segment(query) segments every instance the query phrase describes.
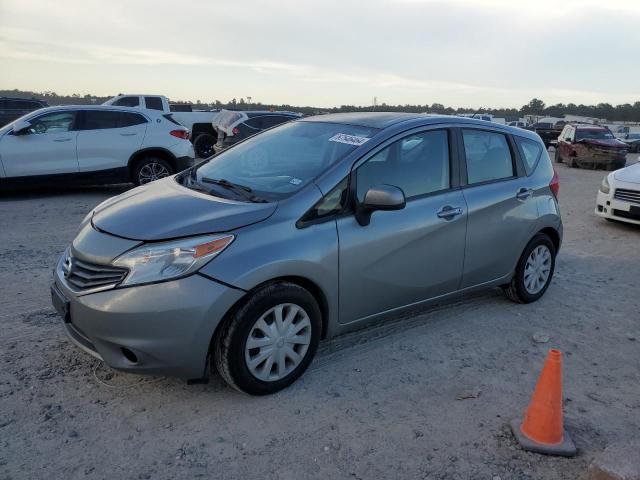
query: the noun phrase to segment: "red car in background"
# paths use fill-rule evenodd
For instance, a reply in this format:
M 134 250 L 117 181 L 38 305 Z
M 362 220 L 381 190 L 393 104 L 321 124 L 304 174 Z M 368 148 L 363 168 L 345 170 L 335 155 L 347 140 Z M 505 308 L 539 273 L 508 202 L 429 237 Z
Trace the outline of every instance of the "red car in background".
M 626 163 L 626 155 L 629 149 L 627 144 L 615 138 L 612 132 L 607 128 L 599 125 L 585 124 L 567 124 L 558 138 L 555 156 L 555 161 L 559 163 L 565 162 L 569 167 L 594 168 L 603 168 L 607 170 L 614 170 L 624 167 Z

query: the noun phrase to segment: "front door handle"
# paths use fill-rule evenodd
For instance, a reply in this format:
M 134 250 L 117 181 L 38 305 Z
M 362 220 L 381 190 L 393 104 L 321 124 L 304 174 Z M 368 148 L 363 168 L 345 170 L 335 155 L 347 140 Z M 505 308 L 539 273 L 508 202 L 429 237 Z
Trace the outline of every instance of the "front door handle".
M 54 139 L 55 142 L 64 142 L 71 141 L 71 138 L 61 138 L 57 139 Z
M 533 190 L 531 189 L 522 188 L 516 193 L 516 198 L 520 200 L 525 200 L 529 198 L 533 195 Z
M 443 206 L 437 213 L 438 218 L 442 218 L 448 220 L 450 220 L 459 215 L 463 214 L 463 209 L 459 207 Z
M 138 134 L 136 133 L 122 133 L 119 135 L 124 136 L 134 136 Z

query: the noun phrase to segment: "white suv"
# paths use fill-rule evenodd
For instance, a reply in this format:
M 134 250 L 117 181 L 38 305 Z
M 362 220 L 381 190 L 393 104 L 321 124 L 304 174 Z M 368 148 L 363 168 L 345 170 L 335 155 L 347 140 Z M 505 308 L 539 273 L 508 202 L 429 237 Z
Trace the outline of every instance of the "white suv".
M 131 108 L 99 106 L 63 106 L 44 108 L 30 113 L 0 129 L 0 182 L 10 185 L 22 184 L 31 186 L 40 183 L 80 182 L 87 184 L 131 182 L 140 185 L 175 173 L 194 165 L 194 150 L 189 138 L 189 131 L 168 114 Z

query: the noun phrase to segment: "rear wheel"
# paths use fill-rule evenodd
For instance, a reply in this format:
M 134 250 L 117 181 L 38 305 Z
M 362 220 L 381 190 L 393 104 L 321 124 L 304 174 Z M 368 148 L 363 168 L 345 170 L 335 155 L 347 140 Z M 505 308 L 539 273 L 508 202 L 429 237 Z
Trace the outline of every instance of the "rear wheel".
M 520 258 L 513 277 L 510 283 L 503 288 L 507 296 L 513 301 L 519 303 L 530 303 L 535 301 L 543 296 L 551 281 L 555 267 L 556 248 L 550 238 L 545 234 L 540 233 L 533 237 L 525 249 Z
M 133 182 L 137 185 L 142 185 L 171 175 L 175 173 L 173 167 L 166 160 L 155 157 L 145 157 L 136 163 L 133 173 Z
M 196 137 L 193 143 L 195 152 L 199 158 L 207 158 L 211 156 L 215 153 L 214 148 L 216 141 L 216 137 L 210 134 L 202 133 Z
M 257 291 L 235 312 L 225 322 L 213 343 L 215 365 L 219 373 L 228 384 L 240 391 L 254 395 L 262 395 L 274 393 L 290 385 L 305 371 L 315 354 L 319 342 L 321 330 L 321 314 L 317 303 L 312 295 L 305 289 L 288 281 L 269 285 Z

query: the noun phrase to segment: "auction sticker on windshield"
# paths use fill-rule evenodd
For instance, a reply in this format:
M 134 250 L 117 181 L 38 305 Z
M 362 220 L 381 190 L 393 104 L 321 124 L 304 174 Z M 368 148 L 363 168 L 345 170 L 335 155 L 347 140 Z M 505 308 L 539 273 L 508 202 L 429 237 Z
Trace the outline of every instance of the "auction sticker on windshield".
M 369 140 L 369 138 L 341 133 L 338 133 L 329 139 L 329 141 L 359 146 L 363 144 Z

